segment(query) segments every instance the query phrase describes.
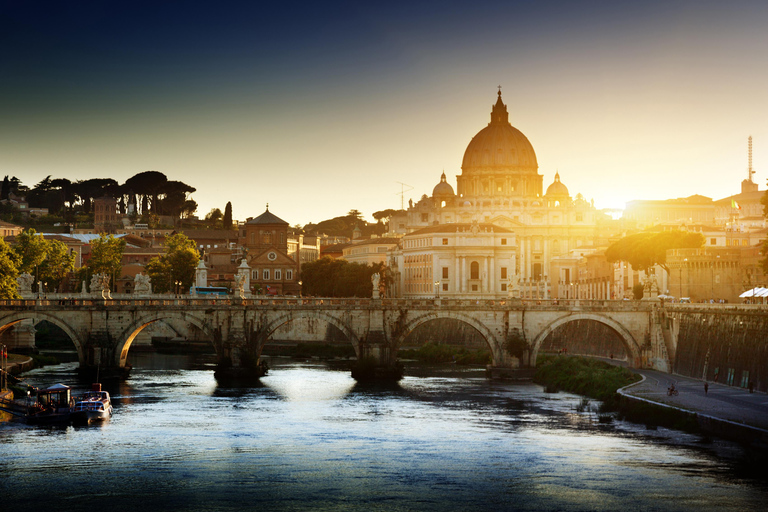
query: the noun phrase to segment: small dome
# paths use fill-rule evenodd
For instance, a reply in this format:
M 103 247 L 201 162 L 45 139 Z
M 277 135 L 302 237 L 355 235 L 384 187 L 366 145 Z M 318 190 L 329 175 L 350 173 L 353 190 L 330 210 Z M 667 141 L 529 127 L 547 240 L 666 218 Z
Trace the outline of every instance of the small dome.
M 447 183 L 445 174 L 443 171 L 440 182 L 434 187 L 432 197 L 454 197 L 455 193 L 451 185 Z
M 555 176 L 554 181 L 547 189 L 545 196 L 551 196 L 570 197 L 569 192 L 567 188 L 560 180 L 559 171 Z

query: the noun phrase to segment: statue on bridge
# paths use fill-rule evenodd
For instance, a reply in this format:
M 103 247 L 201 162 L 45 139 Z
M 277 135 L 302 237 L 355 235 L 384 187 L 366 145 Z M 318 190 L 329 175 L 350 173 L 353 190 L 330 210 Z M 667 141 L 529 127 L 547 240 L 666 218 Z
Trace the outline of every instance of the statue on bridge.
M 509 298 L 513 298 L 520 299 L 520 285 L 519 281 L 520 281 L 518 272 L 516 274 L 510 277 L 509 280 L 507 289 Z
M 109 286 L 110 276 L 106 274 L 93 274 L 90 284 L 90 289 L 91 295 L 96 297 L 100 296 L 104 299 L 111 299 L 111 296 Z
M 371 275 L 372 285 L 373 283 L 372 298 L 375 299 L 379 299 L 380 297 L 379 282 L 380 284 L 380 275 L 379 273 L 375 273 Z
M 21 296 L 30 295 L 32 294 L 32 286 L 34 279 L 32 275 L 26 272 L 21 274 L 17 277 L 18 292 Z
M 238 295 L 241 299 L 245 299 L 245 288 L 246 282 L 248 275 L 241 273 L 237 273 L 239 274 L 235 274 L 234 278 Z
M 151 288 L 151 277 L 145 274 L 140 273 L 135 276 L 134 281 L 134 294 L 147 295 L 152 293 Z

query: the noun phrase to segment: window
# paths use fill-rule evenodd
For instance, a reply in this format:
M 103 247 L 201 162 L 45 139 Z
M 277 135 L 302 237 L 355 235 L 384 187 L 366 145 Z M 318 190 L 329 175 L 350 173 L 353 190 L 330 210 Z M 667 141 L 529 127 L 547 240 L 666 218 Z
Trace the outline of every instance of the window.
M 502 238 L 501 241 L 501 245 L 507 245 L 507 240 L 506 238 Z
M 428 213 L 422 213 L 421 216 L 421 222 L 428 222 L 429 218 Z
M 443 245 L 447 246 L 448 244 L 448 240 L 447 238 L 443 238 L 442 241 L 442 245 Z
M 710 241 L 710 245 L 717 245 L 716 242 L 716 238 L 711 238 Z
M 263 280 L 269 280 L 270 278 L 270 270 L 268 269 L 264 269 L 262 275 L 263 273 Z
M 442 267 L 442 277 L 443 279 L 447 279 L 449 276 L 448 271 L 448 267 Z
M 474 292 L 478 291 L 478 286 L 475 284 L 473 284 L 472 287 L 472 291 Z
M 507 291 L 507 285 L 506 283 L 502 283 L 501 286 L 501 291 Z
M 277 280 L 281 280 L 282 276 L 282 273 L 280 269 L 276 269 L 274 272 L 274 279 Z
M 293 280 L 293 271 L 289 269 L 290 270 L 286 270 L 286 280 L 290 281 Z
M 444 291 L 448 291 L 448 283 L 442 283 L 442 290 Z
M 280 235 L 280 242 L 282 245 L 285 241 L 285 233 L 281 232 Z
M 583 221 L 583 214 L 579 213 L 577 213 L 575 217 L 576 217 L 576 221 L 579 222 Z
M 476 261 L 472 261 L 470 267 L 470 279 L 479 279 L 479 263 Z
M 501 279 L 507 279 L 507 267 L 501 267 Z
M 262 232 L 261 235 L 261 243 L 264 244 L 271 244 L 272 242 L 272 233 L 270 232 Z
M 254 280 L 258 280 L 258 270 L 253 270 L 252 273 L 252 279 Z

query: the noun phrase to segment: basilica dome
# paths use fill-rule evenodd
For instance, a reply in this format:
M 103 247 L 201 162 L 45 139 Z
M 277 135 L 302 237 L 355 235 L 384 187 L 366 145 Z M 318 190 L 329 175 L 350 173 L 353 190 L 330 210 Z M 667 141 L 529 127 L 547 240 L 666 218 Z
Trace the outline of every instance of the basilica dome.
M 447 183 L 446 176 L 443 171 L 440 182 L 434 187 L 432 196 L 436 198 L 444 198 L 448 197 L 453 198 L 455 195 L 453 188 L 450 184 Z
M 569 192 L 566 186 L 562 183 L 560 179 L 559 172 L 557 172 L 555 176 L 554 181 L 547 189 L 546 196 L 550 196 L 552 197 L 556 196 L 565 197 L 570 197 Z
M 463 174 L 466 175 L 483 168 L 499 168 L 537 171 L 538 165 L 535 152 L 530 142 L 525 135 L 509 123 L 507 108 L 501 100 L 501 91 L 499 91 L 497 101 L 492 110 L 490 123 L 474 136 L 465 152 L 462 165 Z

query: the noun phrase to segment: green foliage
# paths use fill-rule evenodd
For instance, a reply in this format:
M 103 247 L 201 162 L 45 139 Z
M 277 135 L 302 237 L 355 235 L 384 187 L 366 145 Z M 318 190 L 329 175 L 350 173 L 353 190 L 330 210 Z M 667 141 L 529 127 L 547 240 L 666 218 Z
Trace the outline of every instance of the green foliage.
M 151 279 L 154 291 L 160 293 L 174 291 L 176 282 L 181 281 L 181 290 L 188 290 L 192 285 L 195 275 L 195 269 L 200 258 L 194 241 L 182 234 L 176 234 L 166 238 L 166 251 L 164 255 L 154 258 L 146 265 L 146 270 Z
M 17 289 L 17 283 L 16 279 L 19 273 L 18 268 L 22 260 L 15 251 L 0 237 L 0 299 L 16 299 L 20 298 Z
M 635 284 L 632 288 L 633 298 L 636 300 L 640 300 L 643 298 L 644 294 L 644 285 L 642 284 Z
M 391 277 L 388 268 L 382 263 L 366 265 L 326 257 L 303 265 L 301 274 L 303 294 L 322 297 L 353 297 L 370 298 L 372 294 L 372 283 L 371 278 L 374 273 L 380 273 L 380 288 L 385 289 L 391 282 Z
M 525 352 L 529 348 L 527 343 L 523 334 L 517 330 L 515 330 L 509 334 L 506 341 L 506 348 L 510 355 L 519 359 L 522 360 Z
M 666 251 L 670 249 L 699 248 L 704 244 L 704 238 L 702 234 L 677 230 L 656 233 L 646 232 L 626 236 L 609 246 L 605 253 L 606 258 L 609 262 L 624 261 L 630 263 L 635 270 L 645 270 L 658 264 L 666 270 Z
M 461 365 L 481 365 L 488 364 L 491 360 L 490 352 L 485 349 L 469 349 L 466 347 L 460 347 L 431 343 L 427 343 L 417 349 L 400 350 L 397 356 L 401 359 L 414 359 L 426 363 L 450 363 L 454 362 Z
M 538 361 L 536 373 L 534 378 L 535 382 L 583 395 L 602 401 L 608 408 L 617 405 L 619 395 L 615 392 L 620 388 L 640 380 L 640 376 L 633 373 L 626 368 L 616 366 L 594 359 L 570 356 L 541 356 Z
M 14 245 L 14 249 L 20 258 L 20 262 L 18 270 L 22 273 L 29 273 L 37 277 L 36 269 L 45 259 L 48 251 L 49 243 L 42 235 L 38 235 L 34 229 L 28 229 L 17 236 Z
M 223 229 L 230 230 L 232 229 L 232 206 L 231 202 L 227 202 L 224 213 L 223 218 L 222 225 L 223 223 Z
M 87 264 L 89 270 L 91 275 L 100 273 L 110 275 L 113 283 L 116 277 L 120 277 L 122 268 L 122 258 L 126 243 L 123 238 L 116 238 L 112 235 L 107 235 L 102 233 L 99 238 L 91 241 L 91 254 Z

